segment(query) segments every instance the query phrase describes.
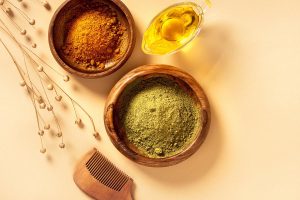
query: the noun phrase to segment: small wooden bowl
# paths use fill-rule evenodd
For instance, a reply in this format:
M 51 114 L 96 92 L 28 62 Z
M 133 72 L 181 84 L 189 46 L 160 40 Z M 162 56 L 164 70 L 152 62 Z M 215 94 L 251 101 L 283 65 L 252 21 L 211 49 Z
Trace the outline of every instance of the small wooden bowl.
M 133 70 L 124 76 L 113 88 L 110 93 L 106 102 L 104 113 L 104 121 L 107 133 L 115 147 L 123 154 L 130 159 L 142 165 L 154 167 L 163 167 L 176 164 L 186 159 L 196 152 L 205 139 L 207 135 L 210 123 L 210 112 L 209 103 L 205 94 L 201 87 L 193 77 L 185 72 L 175 67 L 164 65 L 144 65 Z M 179 84 L 185 91 L 188 86 L 193 97 L 202 110 L 202 127 L 192 143 L 185 149 L 173 156 L 164 158 L 150 158 L 144 156 L 132 148 L 127 143 L 124 135 L 119 127 L 118 120 L 118 100 L 125 88 L 134 81 L 138 79 L 146 79 L 159 76 L 169 77 L 177 82 L 185 83 L 183 84 Z
M 48 38 L 51 52 L 56 60 L 66 71 L 84 78 L 97 78 L 101 77 L 106 76 L 114 72 L 123 66 L 130 56 L 134 48 L 135 44 L 135 29 L 134 20 L 130 12 L 124 3 L 120 0 L 66 0 L 56 11 L 50 22 Z M 73 8 L 81 4 L 88 3 L 92 3 L 95 2 L 102 2 L 108 5 L 117 12 L 118 18 L 122 24 L 124 24 L 127 29 L 125 32 L 126 36 L 126 40 L 124 40 L 126 47 L 123 52 L 121 58 L 109 64 L 109 67 L 101 71 L 90 72 L 88 71 L 78 69 L 75 63 L 72 63 L 65 58 L 62 53 L 61 48 L 63 46 L 67 31 L 66 25 L 73 15 L 74 10 Z

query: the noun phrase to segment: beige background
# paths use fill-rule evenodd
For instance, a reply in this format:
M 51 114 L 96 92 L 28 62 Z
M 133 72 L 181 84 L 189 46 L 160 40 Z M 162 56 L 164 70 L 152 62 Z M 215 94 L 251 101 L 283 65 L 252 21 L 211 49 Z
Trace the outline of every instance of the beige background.
M 58 148 L 59 140 L 47 135 L 45 140 L 47 149 L 47 156 L 39 153 L 40 145 L 32 106 L 28 96 L 18 84 L 20 79 L 13 64 L 2 47 L 0 49 L 0 89 L 1 93 L 0 106 L 1 133 L 0 146 L 0 200 L 28 199 L 33 200 L 81 200 L 89 198 L 76 187 L 72 179 L 73 168 L 76 162 L 86 151 L 95 146 L 135 180 L 134 197 L 138 200 L 198 199 L 209 200 L 228 199 L 232 200 L 265 199 L 279 200 L 283 199 L 300 200 L 300 132 L 299 128 L 300 120 L 300 58 L 300 29 L 299 25 L 300 15 L 300 2 L 296 0 L 281 1 L 277 0 L 254 0 L 250 1 L 230 0 L 225 1 L 215 0 L 213 8 L 208 12 L 203 32 L 189 47 L 174 55 L 162 57 L 144 55 L 140 49 L 141 36 L 152 17 L 163 8 L 176 2 L 169 0 L 124 0 L 135 18 L 138 33 L 137 44 L 132 56 L 124 67 L 112 76 L 97 80 L 85 80 L 73 77 L 70 83 L 66 84 L 59 80 L 61 85 L 90 112 L 102 137 L 100 142 L 93 140 L 91 127 L 82 113 L 82 118 L 86 123 L 84 129 L 78 129 L 74 124 L 74 116 L 68 103 L 65 107 L 55 103 L 55 108 L 59 113 L 66 140 L 66 149 L 62 150 Z M 151 63 L 163 63 L 170 64 L 183 68 L 194 76 L 204 88 L 211 103 L 212 123 L 208 138 L 198 152 L 185 162 L 169 168 L 149 168 L 138 165 L 122 156 L 114 147 L 106 134 L 103 123 L 103 107 L 108 93 L 118 79 L 131 69 L 137 66 Z M 55 62 L 48 48 L 47 35 L 48 24 L 53 13 L 64 0 L 50 0 L 52 8 L 50 12 L 45 10 L 35 1 L 23 0 L 28 4 L 26 12 L 37 19 L 36 31 L 28 27 L 29 33 L 39 46 L 35 51 L 61 72 L 65 73 Z M 0 17 L 8 23 L 6 16 L 0 12 Z M 25 23 L 22 19 L 16 18 L 17 22 Z M 28 44 L 21 36 L 20 41 Z

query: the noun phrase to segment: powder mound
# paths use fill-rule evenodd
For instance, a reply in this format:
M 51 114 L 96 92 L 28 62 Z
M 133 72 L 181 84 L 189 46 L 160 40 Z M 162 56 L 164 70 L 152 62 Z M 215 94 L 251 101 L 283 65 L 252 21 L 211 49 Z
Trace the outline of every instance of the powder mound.
M 119 114 L 119 118 L 121 122 L 122 129 L 124 129 L 128 140 L 131 144 L 146 156 L 154 158 L 161 157 L 169 157 L 178 154 L 192 142 L 200 129 L 201 116 L 200 115 L 200 109 L 196 104 L 195 100 L 174 81 L 167 78 L 155 77 L 135 83 L 127 89 L 125 91 L 121 96 L 120 103 L 121 112 Z
M 70 59 L 71 61 L 81 65 L 87 69 L 92 68 L 98 68 L 103 69 L 107 61 L 114 58 L 120 52 L 119 45 L 120 47 L 121 38 L 126 28 L 121 24 L 119 20 L 116 12 L 111 9 L 108 5 L 102 5 L 102 4 L 92 9 L 86 9 L 82 8 L 78 10 L 75 17 L 67 24 L 68 30 L 62 50 L 64 55 Z

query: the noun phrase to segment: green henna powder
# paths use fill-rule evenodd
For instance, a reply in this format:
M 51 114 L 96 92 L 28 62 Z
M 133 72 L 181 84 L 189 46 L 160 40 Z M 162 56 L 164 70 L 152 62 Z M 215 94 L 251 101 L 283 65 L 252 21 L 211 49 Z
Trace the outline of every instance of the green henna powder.
M 121 123 L 121 129 L 125 132 L 125 136 L 128 142 L 137 150 L 147 157 L 156 158 L 170 157 L 181 152 L 194 140 L 201 128 L 201 110 L 194 99 L 173 80 L 167 77 L 153 77 L 148 79 L 136 81 L 126 88 L 120 97 L 119 110 L 121 110 L 119 114 L 119 119 Z

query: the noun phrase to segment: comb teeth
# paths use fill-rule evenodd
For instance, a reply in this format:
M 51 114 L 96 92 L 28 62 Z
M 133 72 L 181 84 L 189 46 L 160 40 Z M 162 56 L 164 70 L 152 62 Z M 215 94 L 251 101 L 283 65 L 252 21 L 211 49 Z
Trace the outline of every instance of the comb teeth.
M 120 191 L 126 183 L 130 178 L 124 173 L 121 171 L 113 164 L 110 161 L 97 151 L 96 151 L 88 161 L 87 160 L 86 166 L 91 175 L 97 180 L 106 186 L 116 191 Z

